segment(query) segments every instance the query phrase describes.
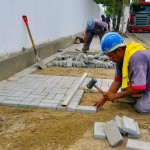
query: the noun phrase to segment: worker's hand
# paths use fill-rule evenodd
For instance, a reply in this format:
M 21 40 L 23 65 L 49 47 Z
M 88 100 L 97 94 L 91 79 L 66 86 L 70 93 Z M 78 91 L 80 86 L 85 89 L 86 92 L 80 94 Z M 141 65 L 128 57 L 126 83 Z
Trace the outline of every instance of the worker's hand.
M 116 97 L 116 93 L 112 93 L 108 92 L 103 94 L 104 98 L 108 100 L 109 101 L 110 101 L 114 102 L 117 98 Z
M 96 102 L 92 105 L 96 107 L 98 108 L 96 109 L 98 109 L 104 105 L 107 100 L 106 98 L 101 98 L 100 100 L 94 101 Z

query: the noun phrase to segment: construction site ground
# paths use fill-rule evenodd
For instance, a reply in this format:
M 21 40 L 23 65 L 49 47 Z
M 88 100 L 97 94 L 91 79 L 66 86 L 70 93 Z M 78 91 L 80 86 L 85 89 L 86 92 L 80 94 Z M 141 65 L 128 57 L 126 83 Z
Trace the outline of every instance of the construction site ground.
M 141 131 L 141 137 L 136 140 L 140 140 L 150 142 L 150 134 L 148 128 L 150 124 L 150 115 L 141 115 L 133 110 L 133 107 L 128 103 L 117 101 L 115 103 L 107 102 L 98 112 L 94 114 L 90 113 L 84 113 L 53 110 L 46 109 L 32 108 L 13 107 L 5 106 L 0 106 L 0 149 L 3 150 L 61 150 L 111 150 L 124 150 L 126 146 L 128 138 L 127 136 L 123 136 L 124 138 L 123 142 L 114 148 L 110 146 L 107 140 L 97 140 L 93 138 L 93 132 L 94 122 L 105 122 L 114 119 L 115 115 L 119 115 L 120 117 L 125 116 L 132 118 L 138 123 Z M 115 71 L 114 69 L 95 68 L 70 68 L 54 67 L 50 67 L 44 70 L 35 70 L 32 74 L 52 75 L 57 76 L 76 76 L 80 77 L 86 72 L 88 73 L 88 77 L 93 78 L 91 77 L 106 79 L 113 79 Z M 88 106 L 92 105 L 95 101 L 103 96 L 98 92 L 96 93 L 84 93 L 81 103 Z M 98 39 L 95 38 L 92 43 L 91 48 L 98 52 L 99 52 L 99 46 Z M 74 45 L 69 48 L 75 51 L 75 47 L 76 48 L 81 50 L 82 44 Z M 133 39 L 127 38 L 126 37 L 126 42 L 127 42 Z

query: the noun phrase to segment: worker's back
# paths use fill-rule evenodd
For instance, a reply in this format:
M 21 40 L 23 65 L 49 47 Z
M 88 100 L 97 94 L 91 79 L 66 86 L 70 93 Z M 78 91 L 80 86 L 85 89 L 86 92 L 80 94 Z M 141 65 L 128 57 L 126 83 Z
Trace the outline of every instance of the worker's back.
M 150 75 L 149 77 L 150 73 L 150 50 L 140 50 L 142 51 L 137 51 L 136 53 L 131 56 L 129 63 L 129 67 L 130 73 L 129 71 L 129 76 L 133 76 L 132 71 L 134 67 L 134 71 L 136 67 L 141 69 L 143 73 L 144 74 L 139 74 L 139 78 L 136 80 L 140 80 L 138 81 L 140 86 L 140 82 L 143 80 L 146 80 L 146 90 L 150 90 Z M 141 72 L 140 71 L 138 68 L 137 73 Z M 146 77 L 142 75 L 146 74 Z

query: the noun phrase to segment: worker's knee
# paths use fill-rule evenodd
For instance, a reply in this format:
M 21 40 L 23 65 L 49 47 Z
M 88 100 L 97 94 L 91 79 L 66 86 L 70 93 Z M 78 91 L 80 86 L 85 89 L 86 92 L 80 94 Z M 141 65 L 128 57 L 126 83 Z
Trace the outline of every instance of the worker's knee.
M 138 104 L 140 103 L 135 103 L 134 108 L 135 110 L 141 114 L 146 114 L 150 113 L 150 107 L 148 110 L 146 106 L 142 105 Z

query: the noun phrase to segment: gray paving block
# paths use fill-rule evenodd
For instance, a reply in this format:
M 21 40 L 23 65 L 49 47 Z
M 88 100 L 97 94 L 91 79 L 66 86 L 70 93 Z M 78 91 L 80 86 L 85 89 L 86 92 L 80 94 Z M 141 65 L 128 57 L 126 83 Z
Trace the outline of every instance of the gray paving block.
M 109 84 L 107 80 L 105 79 L 103 79 L 101 85 L 101 87 L 109 87 Z
M 47 97 L 44 95 L 36 94 L 32 94 L 28 96 L 28 97 L 41 99 Z
M 87 58 L 88 56 L 88 61 L 93 61 L 94 60 L 94 56 L 92 55 L 88 55 Z
M 39 103 L 42 103 L 40 102 L 44 99 L 35 99 L 31 101 L 28 106 L 31 107 L 37 107 Z
M 40 102 L 43 103 L 48 103 L 57 104 L 61 101 L 59 100 L 58 100 L 56 99 L 57 100 L 53 99 L 49 100 L 51 99 L 44 99 Z
M 57 106 L 57 104 L 47 103 L 39 103 L 38 108 L 47 108 L 52 110 L 56 110 Z
M 81 67 L 86 67 L 86 63 L 85 65 L 84 61 L 80 61 L 81 65 Z
M 66 94 L 56 94 L 56 96 L 52 99 L 58 100 L 62 100 L 65 95 Z
M 22 102 L 21 101 L 9 100 L 4 100 L 2 103 L 2 105 L 13 106 L 20 106 L 18 105 Z
M 88 113 L 96 113 L 97 112 L 97 108 L 93 106 L 84 106 L 78 105 L 77 108 L 77 112 Z
M 49 93 L 39 92 L 34 92 L 31 94 L 37 95 L 35 94 L 41 95 L 46 97 L 48 94 Z
M 24 98 L 31 94 L 31 92 L 23 92 L 20 96 L 20 97 L 24 97 Z
M 76 67 L 76 61 L 73 61 L 72 63 L 72 67 Z
M 79 68 L 83 67 L 82 66 L 82 63 L 80 62 L 76 62 L 76 66 Z
M 64 61 L 59 61 L 58 66 L 63 67 L 64 65 Z
M 109 89 L 109 87 L 99 87 L 104 91 L 108 91 Z
M 62 104 L 58 104 L 56 109 L 58 110 L 62 110 L 66 111 L 67 109 L 67 107 L 66 106 L 62 106 Z
M 67 107 L 67 111 L 76 112 L 76 109 L 78 105 L 78 102 L 73 102 L 71 101 Z
M 49 64 L 48 62 L 47 67 L 49 67 L 53 66 L 52 62 L 50 63 Z
M 117 125 L 120 132 L 125 135 L 127 134 L 124 130 L 123 132 L 122 119 L 120 116 L 116 115 L 114 119 Z
M 119 143 L 123 141 L 123 138 L 114 120 L 110 120 L 112 121 L 107 122 L 106 127 L 105 125 L 104 130 L 106 134 L 107 140 L 108 138 L 109 143 L 111 146 L 115 146 L 119 144 Z
M 29 103 L 31 103 L 34 99 L 35 98 L 31 98 L 27 97 L 28 98 L 24 98 L 24 100 L 19 103 L 19 106 L 24 107 L 28 107 Z
M 80 102 L 82 97 L 78 96 L 73 96 L 73 99 L 72 97 L 71 102 L 78 102 L 79 105 Z
M 95 68 L 99 68 L 100 66 L 100 62 L 95 62 Z
M 136 134 L 137 132 L 136 124 L 135 123 L 134 119 L 124 116 L 123 115 L 122 122 L 123 130 L 128 133 L 132 134 Z
M 29 92 L 33 92 L 35 89 L 23 88 L 19 89 L 25 91 Z
M 0 96 L 0 104 L 8 97 L 5 96 Z
M 72 61 L 73 59 L 72 58 L 68 58 L 67 61 L 67 67 L 72 67 Z
M 63 100 L 59 102 L 56 109 L 59 110 L 61 110 L 66 111 L 67 109 L 67 107 L 66 106 L 62 106 L 62 104 Z
M 76 59 L 76 61 L 80 61 L 81 59 L 82 57 L 83 59 L 84 55 L 83 53 L 79 53 Z
M 16 92 L 11 95 L 16 97 L 19 96 L 20 98 L 20 95 L 24 92 L 22 91 L 16 91 Z
M 65 60 L 63 64 L 64 67 L 67 67 L 67 60 Z
M 150 150 L 150 142 L 148 142 L 137 140 L 128 139 L 126 147 L 126 150 Z
M 80 95 L 81 97 L 84 93 L 84 90 L 77 90 L 75 94 L 76 95 Z
M 0 90 L 0 96 L 6 96 L 7 97 L 12 95 L 14 93 L 6 92 L 1 92 Z
M 140 130 L 137 122 L 135 122 L 136 128 L 137 129 L 135 134 L 128 134 L 128 137 L 133 138 L 139 138 L 141 134 L 140 135 Z
M 93 134 L 95 135 L 93 135 L 95 139 L 106 139 L 106 135 L 104 131 L 104 129 L 103 129 L 106 124 L 105 122 L 95 122 L 94 125 L 94 133 Z
M 7 97 L 7 100 L 20 101 L 21 101 L 25 98 L 21 97 L 17 97 L 19 96 L 15 97 Z

